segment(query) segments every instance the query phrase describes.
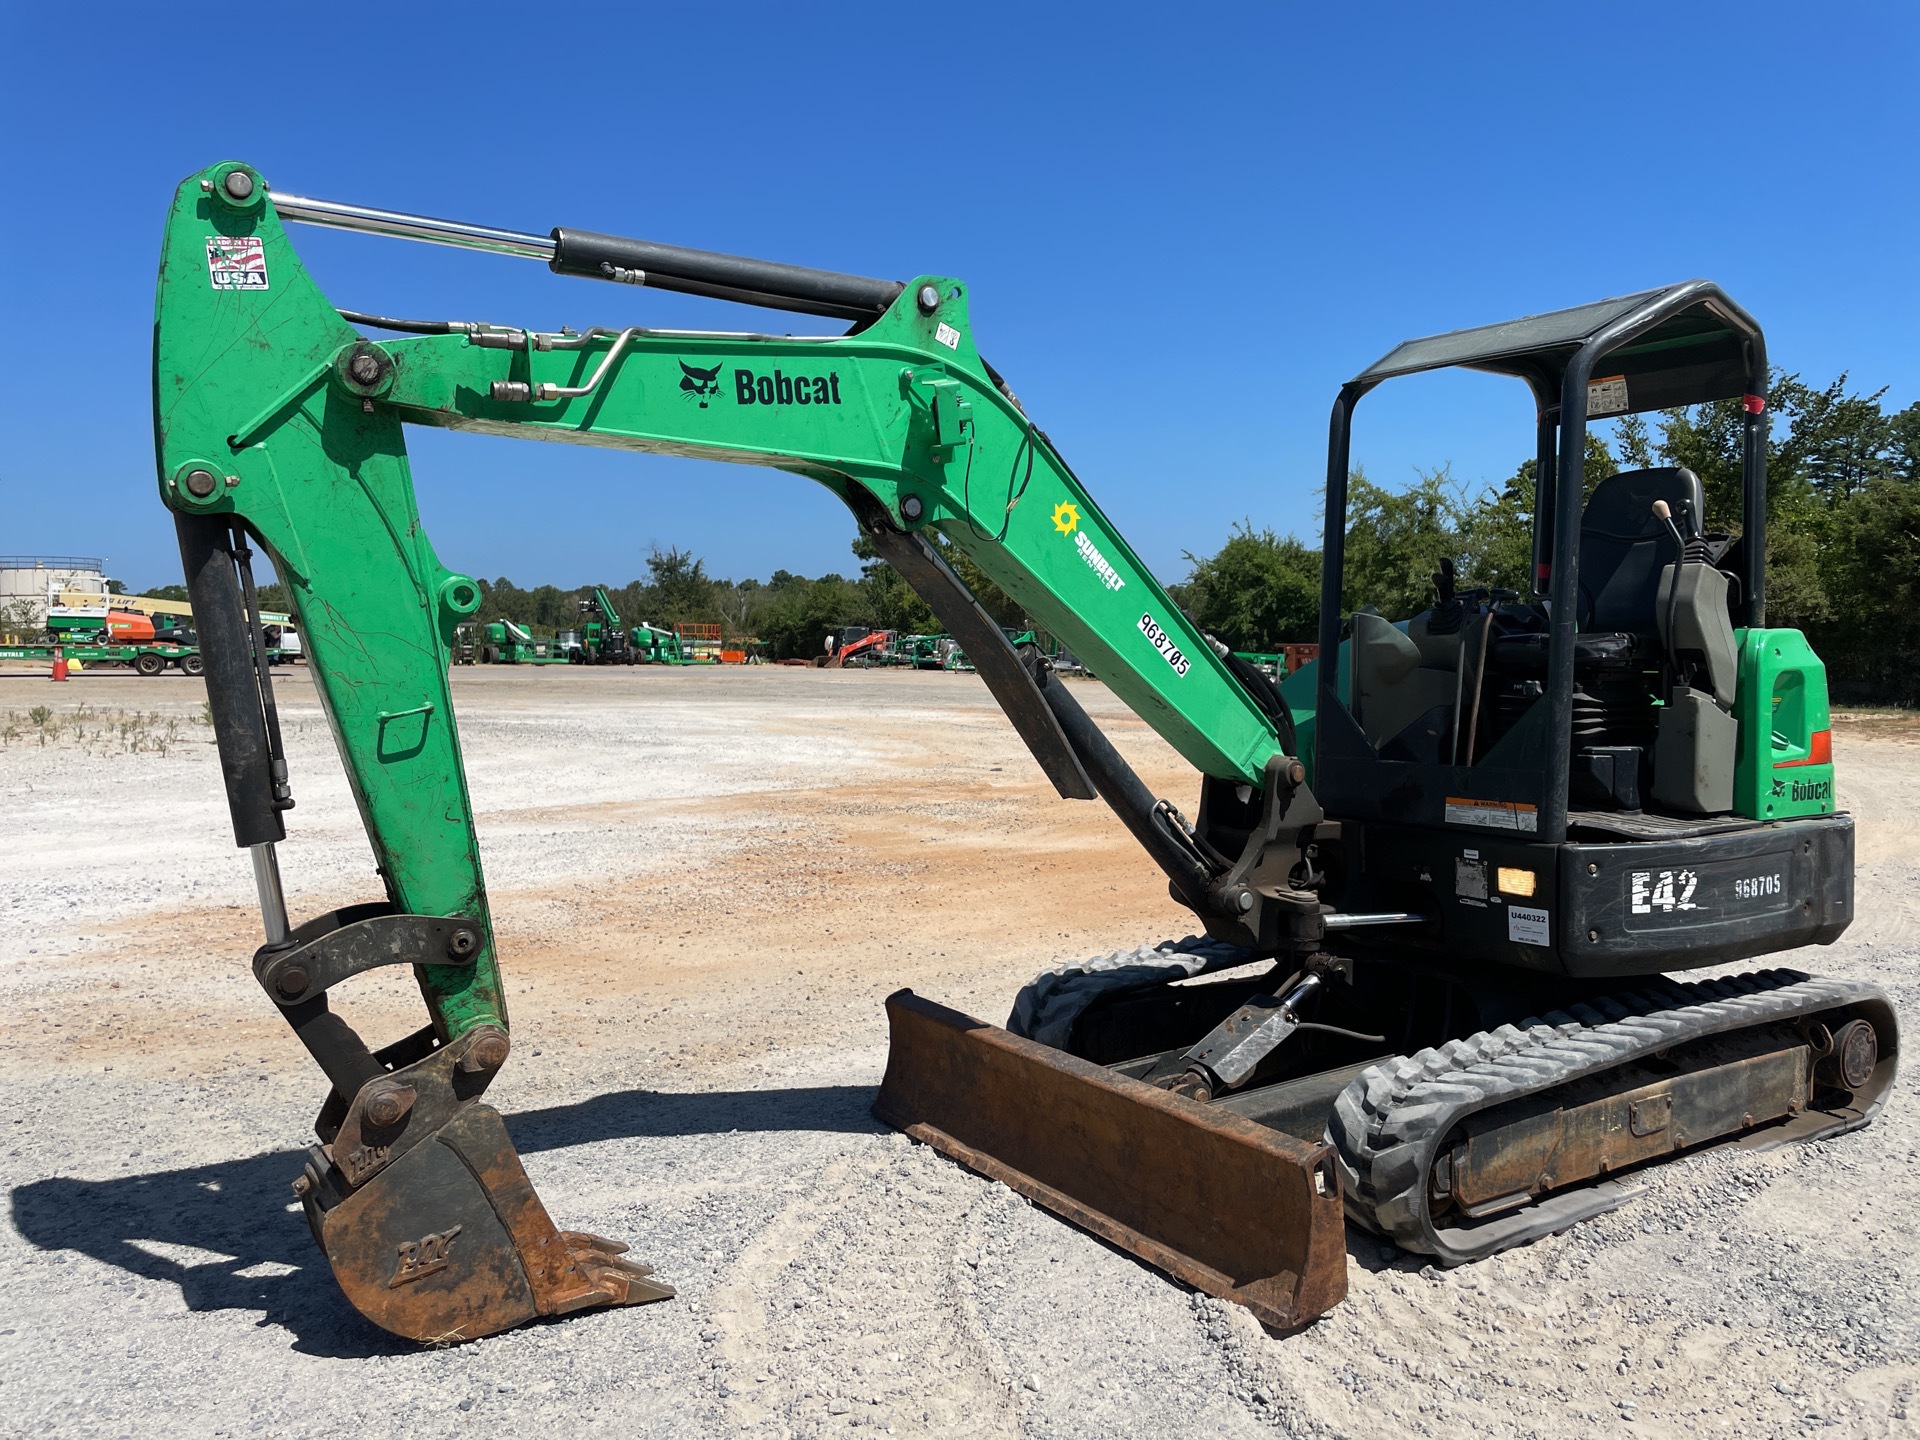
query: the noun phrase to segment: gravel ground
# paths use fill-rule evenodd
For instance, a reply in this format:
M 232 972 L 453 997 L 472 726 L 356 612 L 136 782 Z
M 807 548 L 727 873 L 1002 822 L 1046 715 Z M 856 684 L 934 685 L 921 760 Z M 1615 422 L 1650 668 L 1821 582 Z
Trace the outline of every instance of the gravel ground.
M 1566 1235 L 1450 1273 L 1351 1234 L 1351 1299 L 1304 1333 L 1274 1338 L 1239 1308 L 1197 1296 L 868 1118 L 886 1046 L 879 997 L 901 984 L 998 1020 L 1023 979 L 1056 960 L 1186 933 L 1182 913 L 1109 815 L 1054 800 L 975 679 L 945 675 L 481 669 L 455 678 L 520 1044 L 493 1094 L 558 1222 L 628 1239 L 680 1292 L 670 1303 L 589 1315 L 443 1351 L 395 1344 L 339 1299 L 287 1191 L 323 1085 L 245 973 L 258 934 L 246 861 L 231 847 L 197 682 L 88 673 L 60 691 L 20 671 L 0 679 L 0 1070 L 7 1092 L 0 1170 L 11 1222 L 0 1236 L 0 1435 L 457 1436 L 491 1434 L 1221 1436 L 1920 1434 L 1920 1128 L 1901 1088 L 1869 1131 L 1789 1152 L 1715 1152 L 1653 1173 L 1645 1199 Z M 1920 928 L 1920 737 L 1902 724 L 1863 720 L 1838 727 L 1843 799 L 1860 816 L 1860 919 L 1838 945 L 1790 962 L 1881 982 L 1911 1012 Z M 310 690 L 297 670 L 282 685 L 298 808 L 282 861 L 296 915 L 375 895 L 370 858 Z M 1193 786 L 1168 749 L 1092 685 L 1081 693 L 1153 785 L 1184 799 Z M 353 1019 L 378 1040 L 419 1023 L 407 983 L 387 978 L 350 991 Z M 45 744 L 27 711 L 57 711 Z

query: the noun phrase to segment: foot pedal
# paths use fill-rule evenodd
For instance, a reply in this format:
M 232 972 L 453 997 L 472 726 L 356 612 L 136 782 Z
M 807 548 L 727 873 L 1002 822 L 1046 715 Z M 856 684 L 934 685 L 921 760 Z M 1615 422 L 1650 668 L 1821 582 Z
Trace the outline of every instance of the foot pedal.
M 557 1230 L 531 1185 L 497 1110 L 475 1102 L 353 1191 L 328 1203 L 332 1191 L 312 1165 L 302 1191 L 310 1223 L 349 1302 L 376 1325 L 405 1338 L 432 1344 L 456 1343 L 500 1332 L 542 1315 L 558 1315 L 600 1306 L 644 1303 L 673 1297 L 674 1290 L 652 1280 L 650 1267 L 623 1259 L 627 1246 L 597 1236 Z

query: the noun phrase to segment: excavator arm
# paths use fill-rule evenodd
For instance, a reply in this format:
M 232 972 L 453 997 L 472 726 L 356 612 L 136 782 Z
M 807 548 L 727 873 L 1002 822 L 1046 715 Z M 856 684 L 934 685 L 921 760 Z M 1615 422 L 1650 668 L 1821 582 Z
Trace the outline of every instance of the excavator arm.
M 255 973 L 333 1084 L 311 1162 L 295 1188 L 347 1294 L 377 1324 L 420 1339 L 472 1338 L 543 1314 L 670 1295 L 608 1241 L 557 1230 L 532 1192 L 496 1114 L 480 1100 L 508 1053 L 508 1018 L 448 682 L 452 634 L 482 603 L 476 581 L 443 565 L 422 528 L 405 453 L 406 424 L 771 466 L 832 490 L 965 649 L 1062 795 L 1108 800 L 1212 932 L 1268 951 L 1312 945 L 1321 907 L 1282 882 L 1299 832 L 1320 817 L 1289 749 L 1284 705 L 1234 669 L 1172 602 L 974 347 L 963 283 L 930 275 L 901 286 L 559 229 L 546 256 L 553 269 L 855 319 L 847 335 L 797 336 L 625 329 L 547 332 L 483 323 L 382 320 L 339 312 L 309 277 L 282 226 L 285 216 L 538 255 L 539 238 L 275 196 L 252 168 L 229 161 L 183 181 L 166 228 L 155 318 L 154 391 L 159 488 L 179 528 L 237 841 L 252 851 L 267 937 Z M 257 625 L 251 549 L 266 552 L 297 610 L 313 675 L 374 851 L 385 899 L 291 926 L 279 890 L 277 851 L 291 794 Z M 952 572 L 945 546 L 963 551 L 1245 812 L 1238 855 L 1222 854 L 1147 790 L 1036 656 L 1017 654 Z M 413 966 L 431 1017 L 421 1033 L 375 1054 L 328 1007 L 328 986 L 387 963 Z M 1339 1220 L 1322 1155 L 1301 1144 L 1284 1162 L 1316 1176 L 1323 1230 Z M 1112 1236 L 1154 1259 L 1159 1240 L 1124 1218 Z M 1320 1282 L 1315 1301 L 1269 1307 L 1282 1319 L 1304 1319 L 1333 1302 Z

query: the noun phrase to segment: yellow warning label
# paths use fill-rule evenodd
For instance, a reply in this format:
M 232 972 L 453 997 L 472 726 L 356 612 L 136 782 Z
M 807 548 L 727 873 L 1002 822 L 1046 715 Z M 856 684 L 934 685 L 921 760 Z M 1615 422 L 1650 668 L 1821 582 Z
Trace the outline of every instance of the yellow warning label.
M 1529 803 L 1456 797 L 1447 797 L 1445 801 L 1445 819 L 1447 823 L 1479 826 L 1485 828 L 1532 833 L 1538 830 L 1537 807 Z

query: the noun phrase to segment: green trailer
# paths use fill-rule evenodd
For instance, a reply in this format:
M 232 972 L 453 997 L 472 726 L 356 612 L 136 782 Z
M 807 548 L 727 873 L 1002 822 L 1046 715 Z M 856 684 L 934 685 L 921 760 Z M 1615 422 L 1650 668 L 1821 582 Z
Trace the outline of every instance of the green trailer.
M 0 660 L 24 660 L 51 664 L 57 657 L 86 665 L 109 664 L 129 666 L 142 676 L 157 676 L 172 666 L 193 677 L 203 673 L 203 661 L 197 646 L 167 643 L 113 644 L 67 643 L 36 643 L 0 646 Z

